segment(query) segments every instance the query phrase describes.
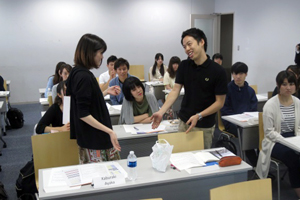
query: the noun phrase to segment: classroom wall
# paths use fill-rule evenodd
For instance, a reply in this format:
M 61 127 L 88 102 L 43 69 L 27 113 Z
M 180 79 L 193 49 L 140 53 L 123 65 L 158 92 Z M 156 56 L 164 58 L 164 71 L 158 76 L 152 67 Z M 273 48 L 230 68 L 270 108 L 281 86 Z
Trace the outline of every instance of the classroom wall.
M 299 10 L 300 4 L 300 0 L 289 0 L 285 1 L 277 0 L 254 0 L 250 1 L 232 0 L 215 0 L 215 13 L 234 13 L 233 53 L 233 63 L 240 61 L 244 62 L 248 65 L 249 69 L 247 80 L 250 84 L 258 84 L 258 93 L 265 93 L 268 91 L 273 91 L 276 85 L 275 78 L 279 71 L 286 69 L 287 65 L 294 64 L 295 48 L 296 44 L 300 43 L 300 28 L 299 24 L 300 14 Z M 240 50 L 237 49 L 239 45 Z
M 162 52 L 166 58 L 164 62 L 167 66 L 170 57 L 176 55 L 183 59 L 187 58 L 180 43 L 181 32 L 190 28 L 190 14 L 209 14 L 214 12 L 214 0 L 109 0 L 38 0 L 0 0 L 0 74 L 6 79 L 11 80 L 11 103 L 36 102 L 39 98 L 38 89 L 46 87 L 48 77 L 53 74 L 56 64 L 61 60 L 73 65 L 73 58 L 77 42 L 84 33 L 92 33 L 101 37 L 106 41 L 108 48 L 104 55 L 104 60 L 101 68 L 92 72 L 97 76 L 106 70 L 106 60 L 111 54 L 128 59 L 130 64 L 145 64 L 145 74 L 154 62 L 155 53 Z

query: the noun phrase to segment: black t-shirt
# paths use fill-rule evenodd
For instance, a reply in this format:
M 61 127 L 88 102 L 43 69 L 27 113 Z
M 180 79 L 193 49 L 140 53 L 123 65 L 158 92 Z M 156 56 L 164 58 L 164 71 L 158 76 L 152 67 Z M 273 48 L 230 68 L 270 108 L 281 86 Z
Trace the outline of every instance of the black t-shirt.
M 52 127 L 59 127 L 63 126 L 62 122 L 62 118 L 63 114 L 58 104 L 56 103 L 54 103 L 46 112 L 43 116 L 38 123 L 37 127 L 36 128 L 36 132 L 37 134 L 41 134 L 44 133 L 45 127 L 48 126 L 52 125 Z
M 181 62 L 177 71 L 175 83 L 183 85 L 185 90 L 185 94 L 182 101 L 181 108 L 179 114 L 180 119 L 186 122 L 191 116 L 204 110 L 215 102 L 215 95 L 226 95 L 227 91 L 227 84 L 226 73 L 223 67 L 222 67 L 208 58 L 202 65 L 197 66 L 193 60 L 185 60 Z M 198 121 L 196 127 L 203 128 L 207 128 L 212 127 L 215 123 L 215 113 L 205 117 L 200 121 Z

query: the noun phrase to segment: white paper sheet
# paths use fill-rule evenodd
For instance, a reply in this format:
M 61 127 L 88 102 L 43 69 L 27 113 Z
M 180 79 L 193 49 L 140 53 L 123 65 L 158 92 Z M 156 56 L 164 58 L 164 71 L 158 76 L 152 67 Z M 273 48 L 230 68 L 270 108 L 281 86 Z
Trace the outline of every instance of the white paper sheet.
M 63 112 L 63 122 L 61 123 L 66 124 L 70 122 L 70 96 L 64 96 Z
M 135 124 L 131 125 L 123 125 L 125 132 L 133 134 L 143 134 L 150 133 L 165 132 L 165 130 L 166 126 L 162 124 L 158 125 L 160 126 L 155 129 L 152 129 L 152 124 Z

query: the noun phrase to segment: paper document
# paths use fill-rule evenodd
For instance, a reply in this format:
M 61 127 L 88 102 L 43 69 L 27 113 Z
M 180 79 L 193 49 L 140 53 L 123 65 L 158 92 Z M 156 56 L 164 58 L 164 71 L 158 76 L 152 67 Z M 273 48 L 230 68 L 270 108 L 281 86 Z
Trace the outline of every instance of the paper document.
M 156 129 L 152 129 L 152 124 L 134 124 L 132 125 L 123 125 L 125 132 L 133 134 L 141 134 L 152 133 L 165 132 L 165 130 L 166 126 L 161 124 Z
M 70 96 L 64 96 L 63 111 L 63 122 L 61 123 L 66 124 L 70 122 Z
M 201 160 L 194 156 L 194 154 L 190 152 L 186 152 L 184 153 L 180 153 L 172 154 L 170 160 L 170 161 L 177 169 L 181 170 L 188 169 L 194 167 L 206 166 L 205 165 L 205 163 Z
M 232 118 L 238 121 L 245 122 L 246 122 L 250 119 L 258 119 L 258 112 L 246 112 L 242 114 L 239 114 L 226 116 Z
M 285 138 L 283 139 L 287 142 L 286 143 L 285 145 L 294 150 L 298 152 L 300 152 L 300 136 L 294 136 L 296 137 L 291 137 Z

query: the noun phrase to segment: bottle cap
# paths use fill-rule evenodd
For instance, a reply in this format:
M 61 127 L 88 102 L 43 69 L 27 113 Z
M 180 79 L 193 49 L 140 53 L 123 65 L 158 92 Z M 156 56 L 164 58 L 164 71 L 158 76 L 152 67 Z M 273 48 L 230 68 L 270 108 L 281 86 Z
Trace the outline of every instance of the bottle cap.
M 134 154 L 134 151 L 130 151 L 130 154 Z

